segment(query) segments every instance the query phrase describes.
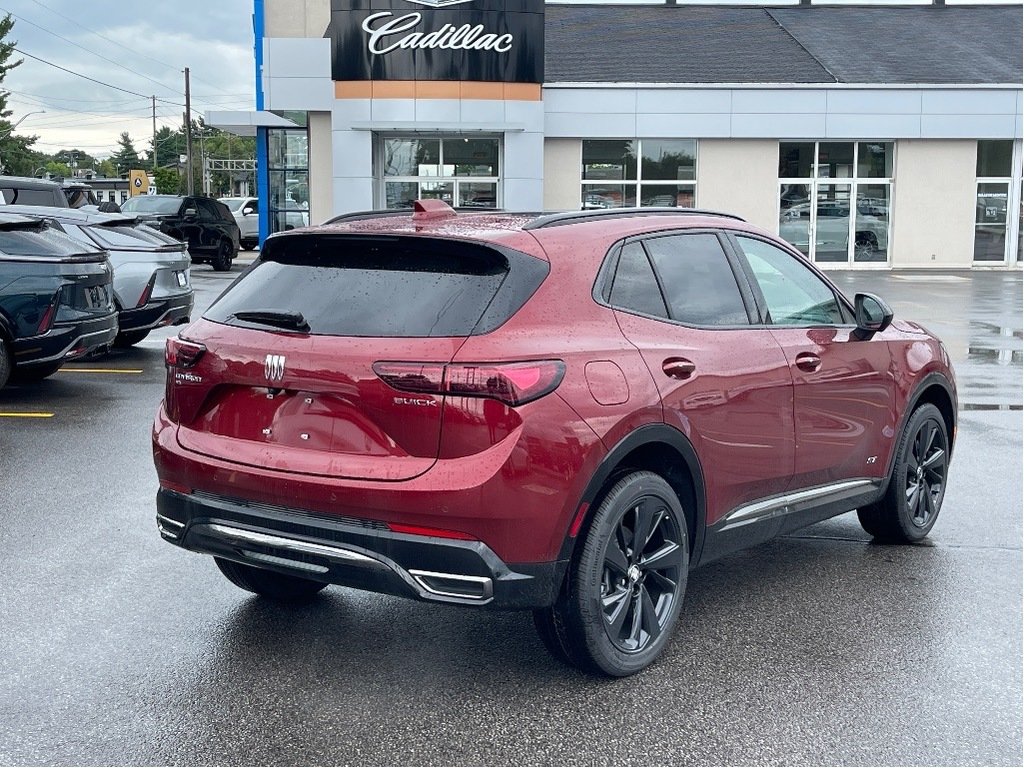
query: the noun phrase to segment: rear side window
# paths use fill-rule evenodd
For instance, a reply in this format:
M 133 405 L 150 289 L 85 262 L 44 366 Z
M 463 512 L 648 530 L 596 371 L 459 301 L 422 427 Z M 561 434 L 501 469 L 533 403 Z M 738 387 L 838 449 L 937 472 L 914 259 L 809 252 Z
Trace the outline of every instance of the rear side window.
M 682 234 L 648 239 L 645 243 L 661 282 L 668 304 L 671 318 L 683 323 L 701 326 L 728 326 L 749 324 L 749 320 L 736 278 L 718 238 L 712 234 Z
M 668 318 L 668 313 L 652 267 L 642 246 L 637 241 L 624 246 L 621 253 L 612 286 L 610 304 L 615 307 L 661 318 Z
M 2 193 L 7 204 L 16 205 L 67 207 L 66 199 L 59 188 L 53 191 L 46 189 L 3 188 Z
M 538 287 L 548 272 L 548 264 L 528 255 L 474 243 L 438 239 L 390 237 L 376 238 L 330 235 L 276 237 L 268 242 L 260 259 L 205 313 L 206 320 L 247 327 L 261 327 L 238 319 L 235 314 L 255 311 L 300 312 L 315 335 L 382 337 L 436 337 L 465 336 L 493 331 L 515 313 Z

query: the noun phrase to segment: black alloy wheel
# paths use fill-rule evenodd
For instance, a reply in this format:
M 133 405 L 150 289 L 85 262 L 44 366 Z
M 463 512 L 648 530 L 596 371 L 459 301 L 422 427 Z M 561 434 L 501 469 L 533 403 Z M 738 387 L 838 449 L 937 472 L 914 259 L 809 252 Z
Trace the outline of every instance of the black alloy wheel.
M 607 634 L 613 645 L 625 653 L 640 652 L 660 636 L 673 613 L 685 557 L 684 547 L 680 543 L 680 532 L 662 499 L 652 495 L 643 497 L 622 514 L 606 547 L 600 590 L 600 597 Z
M 636 471 L 622 476 L 610 487 L 597 507 L 572 560 L 563 590 L 553 607 L 534 611 L 534 621 L 543 643 L 554 656 L 589 671 L 618 678 L 637 673 L 653 662 L 668 643 L 679 615 L 685 593 L 689 564 L 689 544 L 687 520 L 678 497 L 663 477 L 649 471 Z
M 944 498 L 949 466 L 949 443 L 947 426 L 940 411 L 933 404 L 925 404 L 917 409 L 909 420 L 899 445 L 896 460 L 886 493 L 879 502 L 858 510 L 858 516 L 863 528 L 879 540 L 897 543 L 915 543 L 923 539 L 935 524 Z
M 233 248 L 231 242 L 227 240 L 222 240 L 215 255 L 212 260 L 212 266 L 215 271 L 224 272 L 230 270 L 233 256 Z

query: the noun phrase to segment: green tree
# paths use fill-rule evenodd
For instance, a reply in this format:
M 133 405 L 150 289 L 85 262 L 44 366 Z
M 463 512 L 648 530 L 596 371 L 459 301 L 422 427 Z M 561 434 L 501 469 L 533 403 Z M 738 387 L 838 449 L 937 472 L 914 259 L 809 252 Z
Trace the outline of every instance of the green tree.
M 110 158 L 107 158 L 96 162 L 95 169 L 99 175 L 108 178 L 114 178 L 118 176 L 117 166 L 115 164 Z
M 57 162 L 62 163 L 73 169 L 84 169 L 95 168 L 97 163 L 96 159 L 86 152 L 79 149 L 74 148 L 60 150 L 53 155 L 53 159 Z
M 49 160 L 44 167 L 47 173 L 54 177 L 67 178 L 73 176 L 72 170 L 67 164 L 53 160 Z
M 131 169 L 137 169 L 142 167 L 142 162 L 133 144 L 128 132 L 122 132 L 118 140 L 119 150 L 110 158 L 116 167 L 119 175 L 126 175 Z
M 9 93 L 0 89 L 0 172 L 8 172 L 26 175 L 33 175 L 33 163 L 39 160 L 39 154 L 29 148 L 37 141 L 37 136 L 14 136 L 14 127 L 9 119 L 13 113 L 7 108 L 7 99 Z M 15 24 L 10 14 L 6 14 L 0 21 L 0 86 L 7 74 L 22 63 L 22 59 L 10 60 L 17 42 L 8 38 Z
M 166 126 L 162 126 L 157 132 L 155 138 L 155 145 L 153 139 L 150 140 L 150 166 L 152 166 L 152 157 L 155 152 L 158 167 L 177 167 L 180 156 L 185 153 L 185 138 L 184 133 L 181 129 L 173 130 Z
M 157 167 L 153 172 L 158 194 L 179 194 L 181 185 L 182 178 L 178 171 L 172 168 L 161 167 Z

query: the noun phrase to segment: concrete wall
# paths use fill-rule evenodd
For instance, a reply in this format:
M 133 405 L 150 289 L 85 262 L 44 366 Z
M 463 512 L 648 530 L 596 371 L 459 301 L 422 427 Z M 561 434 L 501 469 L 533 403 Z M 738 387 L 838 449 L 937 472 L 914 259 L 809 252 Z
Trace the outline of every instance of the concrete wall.
M 777 140 L 703 139 L 698 141 L 696 206 L 740 215 L 752 223 L 773 233 L 777 231 L 778 168 L 779 144 Z
M 975 211 L 977 142 L 968 140 L 905 140 L 896 142 L 895 171 L 892 206 L 893 218 L 891 261 L 894 267 L 970 267 L 972 263 Z
M 581 204 L 581 188 L 580 181 L 581 171 L 582 143 L 581 139 L 566 139 L 546 139 L 544 143 L 544 182 L 543 205 L 545 211 L 577 210 Z
M 287 38 L 292 37 L 304 37 L 311 38 L 322 37 L 327 28 L 330 18 L 330 0 L 265 0 L 265 33 L 267 37 Z
M 331 164 L 320 159 L 331 157 L 332 145 L 331 114 L 327 112 L 309 112 L 308 119 L 310 164 L 309 169 L 310 224 L 320 224 L 333 215 L 333 185 Z

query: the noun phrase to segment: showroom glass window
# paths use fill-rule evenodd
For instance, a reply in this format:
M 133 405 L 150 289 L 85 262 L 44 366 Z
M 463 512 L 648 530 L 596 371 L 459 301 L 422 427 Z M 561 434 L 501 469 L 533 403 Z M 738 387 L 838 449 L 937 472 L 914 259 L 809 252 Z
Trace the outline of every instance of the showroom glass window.
M 496 137 L 381 137 L 379 141 L 379 164 L 383 187 L 383 208 L 410 208 L 415 199 L 439 199 L 454 207 L 487 209 L 500 207 L 500 140 Z
M 977 142 L 976 193 L 974 247 L 974 261 L 983 263 L 1004 262 L 1012 256 L 1007 246 L 1011 239 L 1011 226 L 1015 224 L 1020 229 L 1019 219 L 1014 223 L 1013 209 L 1020 206 L 1020 200 L 1015 207 L 1011 195 L 1019 190 L 1020 182 L 1014 183 L 1014 142 L 1010 140 L 982 140 Z
M 283 115 L 302 128 L 272 129 L 267 130 L 268 150 L 269 199 L 268 209 L 269 229 L 271 233 L 309 225 L 309 145 L 305 112 L 287 112 Z
M 595 209 L 642 206 L 693 207 L 695 199 L 696 171 L 696 139 L 645 139 L 629 140 L 584 139 L 582 144 L 581 189 L 581 209 Z
M 890 258 L 891 210 L 894 142 L 867 141 L 859 142 L 779 142 L 779 235 L 819 264 L 887 264 Z

